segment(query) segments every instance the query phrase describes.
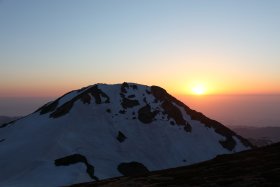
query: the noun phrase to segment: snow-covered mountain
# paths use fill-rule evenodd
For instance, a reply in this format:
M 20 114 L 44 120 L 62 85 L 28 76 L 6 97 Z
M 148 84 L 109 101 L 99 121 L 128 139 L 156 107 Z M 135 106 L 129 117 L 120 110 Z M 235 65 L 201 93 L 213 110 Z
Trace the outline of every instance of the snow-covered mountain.
M 148 86 L 131 83 L 124 83 L 115 85 L 97 84 L 70 92 L 52 102 L 48 103 L 33 113 L 19 120 L 0 126 L 0 186 L 60 186 L 89 181 L 109 178 L 124 175 L 131 175 L 151 171 L 182 166 L 210 159 L 220 154 L 226 154 L 236 152 L 250 148 L 250 143 L 218 122 L 208 118 L 201 113 L 191 109 L 170 95 L 162 88 L 155 86 Z

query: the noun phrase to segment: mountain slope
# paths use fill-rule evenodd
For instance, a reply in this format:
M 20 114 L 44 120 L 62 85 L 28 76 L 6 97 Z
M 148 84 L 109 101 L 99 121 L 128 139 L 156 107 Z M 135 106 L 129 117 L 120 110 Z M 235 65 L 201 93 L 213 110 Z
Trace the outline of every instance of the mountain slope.
M 219 154 L 233 153 L 250 148 L 249 142 L 218 122 L 210 119 L 202 114 L 191 109 L 170 95 L 162 88 L 155 86 L 150 87 L 131 83 L 124 83 L 115 85 L 97 84 L 74 91 L 68 93 L 54 101 L 48 103 L 33 113 L 17 121 L 0 126 L 0 166 L 1 170 L 0 181 L 0 186 L 39 186 L 56 186 L 109 178 L 124 175 L 131 172 L 137 173 L 158 170 L 186 165 L 210 159 Z
M 218 187 L 231 186 L 262 186 L 279 187 L 280 183 L 279 179 L 280 173 L 280 142 L 269 146 L 251 150 L 229 155 L 221 155 L 212 160 L 203 162 L 198 164 L 165 170 L 153 172 L 144 175 L 115 178 L 97 182 L 72 185 L 72 187 L 93 187 L 97 186 L 99 187 L 112 186 L 117 187 L 140 186 L 150 186 L 148 187 L 163 186 L 167 187 L 170 186 L 183 186 L 187 187 L 194 186 L 214 186 Z
M 16 120 L 22 117 L 16 117 L 4 116 L 0 116 L 0 126 L 5 123 L 8 123 L 14 120 Z

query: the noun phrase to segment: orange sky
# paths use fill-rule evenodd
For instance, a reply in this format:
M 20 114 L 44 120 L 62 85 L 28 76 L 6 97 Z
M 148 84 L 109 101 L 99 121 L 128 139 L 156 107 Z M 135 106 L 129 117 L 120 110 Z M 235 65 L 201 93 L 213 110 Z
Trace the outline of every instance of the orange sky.
M 67 2 L 62 0 L 35 3 L 19 1 L 1 1 L 0 12 L 0 97 L 57 97 L 71 90 L 97 83 L 110 83 L 135 82 L 140 84 L 155 85 L 161 86 L 173 94 L 193 94 L 192 89 L 197 85 L 204 85 L 206 94 L 280 94 L 280 53 L 279 49 L 280 37 L 280 5 L 279 1 L 266 2 L 257 0 L 253 2 L 246 2 L 242 0 L 230 1 L 222 1 L 216 0 L 204 2 L 172 0 L 163 3 L 159 0 L 147 1 L 120 2 L 110 1 L 90 1 L 82 3 Z

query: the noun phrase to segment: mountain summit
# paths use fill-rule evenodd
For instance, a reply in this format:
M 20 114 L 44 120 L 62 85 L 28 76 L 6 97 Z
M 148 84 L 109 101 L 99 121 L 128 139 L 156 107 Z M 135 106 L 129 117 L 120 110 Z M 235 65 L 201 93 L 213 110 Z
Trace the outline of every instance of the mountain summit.
M 56 100 L 46 104 L 33 113 L 19 120 L 0 126 L 0 186 L 59 186 L 126 175 L 136 175 L 142 173 L 187 165 L 210 159 L 218 155 L 242 151 L 250 148 L 250 143 L 246 140 L 218 122 L 208 118 L 202 114 L 193 110 L 169 94 L 162 88 L 155 86 L 148 86 L 131 83 L 124 83 L 115 85 L 97 84 L 67 93 Z

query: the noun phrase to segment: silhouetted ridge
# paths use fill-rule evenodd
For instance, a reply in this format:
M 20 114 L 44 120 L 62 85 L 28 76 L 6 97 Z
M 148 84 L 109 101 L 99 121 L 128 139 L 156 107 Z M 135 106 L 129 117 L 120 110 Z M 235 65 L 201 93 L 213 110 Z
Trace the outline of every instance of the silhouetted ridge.
M 102 102 L 102 98 L 103 98 L 107 99 L 103 102 L 108 103 L 110 102 L 110 98 L 103 92 L 98 88 L 98 85 L 95 85 L 91 87 L 83 88 L 84 89 L 77 91 L 82 93 L 77 95 L 77 96 L 58 107 L 57 107 L 59 104 L 59 102 L 63 96 L 53 102 L 49 104 L 47 104 L 41 108 L 40 108 L 35 112 L 40 111 L 40 114 L 44 114 L 52 112 L 49 117 L 56 118 L 63 116 L 69 112 L 72 108 L 75 102 L 79 100 L 80 100 L 85 104 L 90 104 L 91 102 L 91 98 L 92 96 L 95 100 L 96 105 L 97 104 L 101 104 Z M 67 93 L 69 94 L 73 92 L 74 91 Z

